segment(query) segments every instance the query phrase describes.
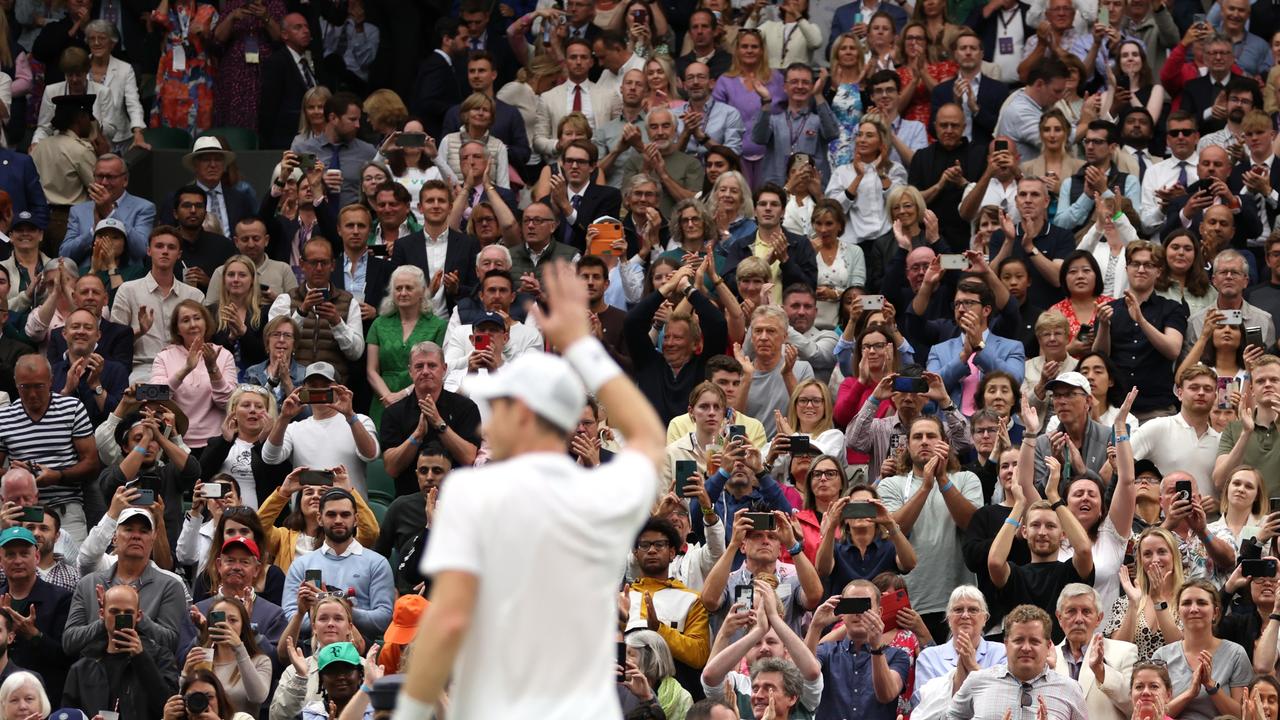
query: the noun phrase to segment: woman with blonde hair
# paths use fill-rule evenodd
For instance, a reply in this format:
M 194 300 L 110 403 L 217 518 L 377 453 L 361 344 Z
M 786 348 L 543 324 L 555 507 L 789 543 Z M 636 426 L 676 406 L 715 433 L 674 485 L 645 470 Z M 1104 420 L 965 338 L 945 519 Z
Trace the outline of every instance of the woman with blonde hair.
M 1227 539 L 1238 555 L 1243 540 L 1247 537 L 1266 537 L 1260 533 L 1267 516 L 1264 506 L 1266 485 L 1259 470 L 1249 465 L 1239 465 L 1231 473 L 1219 495 L 1218 506 L 1223 515 L 1205 528 L 1207 534 Z M 1216 579 L 1223 585 L 1231 573 L 1229 568 L 1224 572 L 1219 572 Z
M 325 103 L 332 96 L 332 92 L 325 86 L 317 85 L 304 92 L 297 134 L 293 142 L 295 146 L 299 141 L 311 139 L 323 135 L 327 122 L 324 110 Z
M 537 126 L 537 111 L 540 96 L 559 83 L 565 74 L 564 66 L 549 54 L 541 54 L 534 57 L 523 67 L 518 70 L 515 81 L 505 83 L 496 93 L 496 99 L 514 107 L 518 110 L 525 125 L 527 138 L 535 137 Z M 546 161 L 535 149 L 529 161 L 530 166 Z M 517 22 L 510 27 L 515 28 L 521 23 Z
M 199 459 L 204 479 L 211 481 L 217 473 L 226 473 L 236 480 L 238 488 L 236 493 L 244 504 L 255 508 L 276 488 L 282 483 L 287 471 L 285 465 L 268 465 L 262 459 L 261 454 L 267 435 L 278 414 L 276 399 L 267 387 L 246 384 L 237 387 L 231 394 L 227 407 L 227 416 L 218 435 L 210 439 Z
M 1155 525 L 1144 530 L 1135 541 L 1134 566 L 1136 585 L 1131 578 L 1129 566 L 1122 566 L 1119 576 L 1123 593 L 1111 607 L 1103 632 L 1107 638 L 1134 643 L 1137 647 L 1139 661 L 1148 661 L 1159 648 L 1182 638 L 1182 631 L 1176 609 L 1172 607 L 1175 592 L 1183 585 L 1184 573 L 1178 542 L 1168 530 Z
M 654 55 L 645 62 L 643 69 L 647 90 L 647 96 L 644 102 L 647 111 L 664 106 L 677 115 L 682 112 L 687 102 L 679 98 L 679 85 L 674 64 L 668 55 Z
M 473 93 L 460 104 L 459 116 L 463 127 L 446 135 L 440 141 L 436 164 L 447 168 L 455 179 L 462 179 L 464 175 L 461 168 L 460 153 L 462 146 L 469 142 L 479 142 L 485 146 L 490 158 L 490 180 L 501 188 L 510 188 L 510 182 L 506 144 L 491 133 L 496 111 L 495 100 L 482 93 Z
M 424 340 L 443 345 L 447 322 L 433 314 L 424 271 L 415 265 L 401 265 L 392 272 L 388 291 L 379 308 L 379 315 L 371 325 L 366 342 L 366 375 L 377 401 L 371 404 L 369 416 L 377 425 L 383 411 L 413 391 L 408 372 L 410 349 Z
M 766 88 L 771 98 L 780 99 L 785 97 L 782 72 L 771 69 L 766 57 L 767 53 L 763 37 L 759 30 L 744 27 L 739 31 L 733 50 L 733 61 L 728 72 L 718 78 L 712 92 L 712 99 L 716 102 L 723 102 L 736 108 L 742 116 L 744 127 L 751 128 L 754 124 L 757 114 L 767 109 L 761 102 L 760 88 Z M 755 186 L 756 175 L 759 171 L 765 154 L 765 147 L 754 142 L 749 133 L 743 137 L 742 158 L 743 171 L 751 187 Z
M 366 641 L 356 626 L 352 604 L 345 596 L 325 593 L 317 596 L 308 609 L 300 606 L 282 633 L 277 645 L 277 657 L 284 668 L 270 705 L 270 718 L 299 718 L 303 708 L 322 698 L 317 660 L 320 650 L 333 643 L 351 642 L 362 656 L 366 649 Z M 299 638 L 303 617 L 311 621 L 311 653 L 305 653 L 300 645 Z
M 188 448 L 195 450 L 203 449 L 220 430 L 230 396 L 235 387 L 237 374 L 234 358 L 228 350 L 213 342 L 214 320 L 209 310 L 197 300 L 181 300 L 173 310 L 169 326 L 170 343 L 158 352 L 153 362 L 150 383 L 170 386 L 173 400 L 188 418 L 188 429 L 183 439 Z
M 861 85 L 866 65 L 861 41 L 853 33 L 844 33 L 833 42 L 829 59 L 830 67 L 830 77 L 825 90 L 828 103 L 838 122 L 840 135 L 829 144 L 829 164 L 833 169 L 852 162 L 854 154 L 854 141 L 864 110 Z
M 409 116 L 408 108 L 398 94 L 386 88 L 373 91 L 363 102 L 362 109 L 371 127 L 379 137 L 384 139 L 400 128 Z
M 768 62 L 772 68 L 785 68 L 793 63 L 810 63 L 812 53 L 821 46 L 824 35 L 821 28 L 809 19 L 809 0 L 781 0 L 777 5 L 777 17 L 761 21 L 762 4 L 751 5 L 750 14 L 745 24 L 745 28 L 758 28 L 769 49 Z
M 234 355 L 239 377 L 243 377 L 248 368 L 267 359 L 263 328 L 268 322 L 269 303 L 263 298 L 262 290 L 257 278 L 257 268 L 254 262 L 246 256 L 237 254 L 230 257 L 221 267 L 221 281 L 218 296 L 210 311 L 217 317 L 212 342 L 224 347 Z

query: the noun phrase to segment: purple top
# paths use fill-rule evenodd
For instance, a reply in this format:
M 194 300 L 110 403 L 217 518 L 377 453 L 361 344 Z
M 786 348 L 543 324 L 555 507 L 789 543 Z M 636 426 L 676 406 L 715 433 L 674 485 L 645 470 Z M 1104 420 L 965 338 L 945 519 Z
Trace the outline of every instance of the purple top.
M 742 159 L 760 159 L 765 153 L 765 148 L 751 140 L 750 130 L 761 107 L 760 96 L 745 86 L 740 77 L 732 77 L 723 75 L 717 79 L 712 92 L 713 100 L 731 105 L 740 112 L 744 125 L 748 130 L 742 137 Z M 774 69 L 768 85 L 771 97 L 777 102 L 786 100 L 782 73 Z

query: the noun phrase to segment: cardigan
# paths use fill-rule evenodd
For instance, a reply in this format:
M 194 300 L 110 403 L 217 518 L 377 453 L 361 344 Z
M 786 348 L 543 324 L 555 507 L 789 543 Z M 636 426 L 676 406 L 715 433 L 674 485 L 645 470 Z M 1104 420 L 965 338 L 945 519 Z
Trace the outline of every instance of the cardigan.
M 272 563 L 287 573 L 296 555 L 297 540 L 301 532 L 284 527 L 278 527 L 274 525 L 280 514 L 290 502 L 290 497 L 282 495 L 277 487 L 264 501 L 257 512 L 266 534 L 266 538 L 264 551 L 272 556 Z M 379 532 L 379 525 L 376 517 L 360 493 L 352 492 L 356 505 L 356 539 L 362 546 L 371 547 L 376 543 Z

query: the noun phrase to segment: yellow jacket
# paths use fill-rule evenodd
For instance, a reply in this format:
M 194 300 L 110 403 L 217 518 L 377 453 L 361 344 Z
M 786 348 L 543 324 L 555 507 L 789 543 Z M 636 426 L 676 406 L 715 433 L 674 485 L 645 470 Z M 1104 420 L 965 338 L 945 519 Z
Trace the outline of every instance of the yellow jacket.
M 648 578 L 641 578 L 630 585 L 630 614 L 627 625 L 627 630 L 646 628 L 648 623 L 646 595 L 652 595 L 654 607 L 660 620 L 657 631 L 667 644 L 675 660 L 696 669 L 701 669 L 709 658 L 711 642 L 708 614 L 697 593 L 676 579 L 660 580 Z
M 287 574 L 295 555 L 297 539 L 301 532 L 283 527 L 276 527 L 274 523 L 280 514 L 288 505 L 290 499 L 277 488 L 261 505 L 258 515 L 265 531 L 266 547 L 262 550 L 271 557 L 272 563 Z M 379 525 L 376 517 L 359 492 L 353 492 L 356 506 L 356 538 L 362 546 L 373 548 L 379 534 Z

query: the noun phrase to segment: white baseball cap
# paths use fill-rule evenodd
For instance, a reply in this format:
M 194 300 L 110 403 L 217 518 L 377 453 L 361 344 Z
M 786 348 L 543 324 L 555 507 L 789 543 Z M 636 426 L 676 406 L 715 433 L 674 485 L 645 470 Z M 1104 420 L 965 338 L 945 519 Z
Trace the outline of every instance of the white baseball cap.
M 469 375 L 463 382 L 463 392 L 478 403 L 500 398 L 510 398 L 522 401 L 539 416 L 568 433 L 577 427 L 587 396 L 583 384 L 569 364 L 560 357 L 539 351 L 527 351 L 495 372 L 485 375 Z
M 117 521 L 117 525 L 122 525 L 129 520 L 136 517 L 140 517 L 146 520 L 149 525 L 154 528 L 154 521 L 152 515 L 147 509 L 140 507 L 129 507 L 122 510 Z
M 1092 388 L 1089 382 L 1081 373 L 1071 371 L 1060 373 L 1052 380 L 1046 383 L 1046 388 L 1052 390 L 1055 385 L 1064 385 L 1080 389 L 1087 394 L 1092 393 Z

